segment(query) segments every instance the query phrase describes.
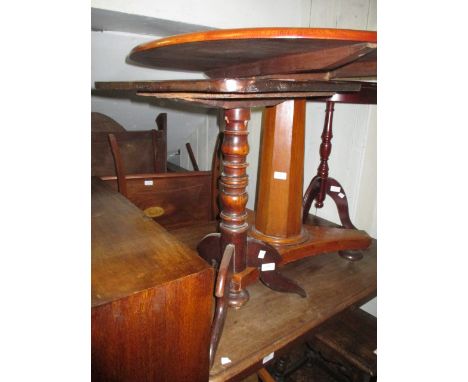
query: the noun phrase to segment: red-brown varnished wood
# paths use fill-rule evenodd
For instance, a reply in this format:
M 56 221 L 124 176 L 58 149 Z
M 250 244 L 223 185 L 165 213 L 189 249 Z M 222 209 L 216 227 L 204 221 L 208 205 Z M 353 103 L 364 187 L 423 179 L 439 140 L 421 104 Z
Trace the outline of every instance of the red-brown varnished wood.
M 208 351 L 214 277 L 212 268 L 207 264 L 191 249 L 179 241 L 152 220 L 145 217 L 141 211 L 120 194 L 112 190 L 99 179 L 92 179 L 92 381 L 206 381 L 208 377 Z
M 293 28 L 252 28 L 246 29 L 217 30 L 173 36 L 143 44 L 134 48 L 130 55 L 130 59 L 138 63 L 154 67 L 200 71 L 207 73 L 213 77 L 258 75 L 263 70 L 268 70 L 268 65 L 272 65 L 275 73 L 290 73 L 296 71 L 318 69 L 328 69 L 342 66 L 350 61 L 349 57 L 353 57 L 363 46 L 375 50 L 377 39 L 377 32 L 333 29 Z M 319 51 L 328 52 L 324 54 L 316 53 L 316 59 L 293 60 L 287 59 L 291 55 L 312 54 Z M 278 62 L 274 62 L 278 57 L 282 57 Z M 313 67 L 303 66 L 307 63 Z M 355 59 L 360 59 L 359 53 Z M 190 60 L 185 59 L 189 56 Z
M 127 175 L 125 178 L 127 193 L 127 198 L 138 207 L 143 210 L 158 208 L 157 216 L 150 215 L 157 222 L 167 229 L 171 229 L 195 224 L 211 220 L 212 216 L 212 202 L 211 191 L 212 173 L 208 171 L 202 172 L 170 173 Z M 111 185 L 115 190 L 116 184 L 116 177 L 102 177 L 102 179 Z
M 323 49 L 301 53 L 291 54 L 286 56 L 274 57 L 257 61 L 253 64 L 249 62 L 224 68 L 220 68 L 208 71 L 207 75 L 212 78 L 246 76 L 254 76 L 281 73 L 296 73 L 321 70 L 325 71 L 344 66 L 372 52 L 376 49 L 376 44 L 366 43 L 357 43 L 352 45 L 348 45 L 329 48 L 325 46 Z
M 363 250 L 369 247 L 372 239 L 366 232 L 354 229 L 344 229 L 337 225 L 316 217 L 312 215 L 308 215 L 304 221 L 304 229 L 307 230 L 308 238 L 305 242 L 293 245 L 282 246 L 276 247 L 282 259 L 278 262 L 278 266 L 282 266 L 306 257 L 316 256 L 325 253 L 340 251 L 344 249 Z M 185 227 L 170 231 L 174 236 L 192 248 L 196 248 L 198 243 L 205 235 L 216 231 L 217 223 L 213 221 L 200 224 L 195 227 Z M 235 289 L 241 290 L 258 281 L 260 275 L 259 268 L 249 266 L 242 271 L 233 275 L 233 285 Z M 255 225 L 255 212 L 247 209 L 249 226 Z
M 247 137 L 248 133 L 247 125 L 250 118 L 250 109 L 230 109 L 225 111 L 224 115 L 226 124 L 221 149 L 223 156 L 223 163 L 220 184 L 220 197 L 222 209 L 220 214 L 221 252 L 224 252 L 225 246 L 232 243 L 235 247 L 233 259 L 233 273 L 242 272 L 246 266 L 247 229 L 248 230 L 246 205 L 249 198 L 246 189 L 248 182 L 248 177 L 246 171 L 248 164 L 246 160 L 249 149 Z M 248 292 L 244 291 L 234 291 L 228 300 L 231 306 L 239 307 L 248 301 Z
M 320 147 L 320 162 L 319 166 L 317 170 L 317 175 L 320 179 L 320 184 L 318 194 L 317 194 L 315 206 L 318 208 L 322 208 L 324 199 L 325 199 L 327 182 L 329 171 L 328 161 L 331 151 L 332 147 L 331 140 L 333 136 L 332 130 L 333 118 L 334 106 L 334 102 L 330 101 L 326 101 L 326 114 L 324 126 L 321 137 L 322 141 Z
M 277 106 L 265 108 L 264 115 L 261 146 L 255 225 L 250 232 L 252 236 L 272 244 L 288 244 L 301 242 L 307 239 L 307 232 L 302 229 L 302 199 L 303 177 L 304 143 L 305 99 L 285 101 Z

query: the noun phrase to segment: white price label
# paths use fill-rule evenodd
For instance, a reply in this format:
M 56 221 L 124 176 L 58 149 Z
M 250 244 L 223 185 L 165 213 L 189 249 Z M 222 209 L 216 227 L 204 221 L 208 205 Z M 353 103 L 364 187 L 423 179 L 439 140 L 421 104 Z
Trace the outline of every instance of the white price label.
M 336 186 L 331 186 L 330 189 L 331 192 L 341 192 L 341 188 Z
M 270 271 L 275 270 L 275 263 L 265 263 L 267 264 L 262 264 L 261 269 L 261 271 Z
M 287 179 L 287 174 L 288 173 L 284 172 L 275 171 L 274 174 L 274 179 L 285 180 Z
M 153 180 L 144 180 L 144 185 L 147 186 L 152 186 L 153 184 Z
M 221 364 L 224 365 L 228 364 L 232 362 L 229 357 L 221 357 Z
M 273 359 L 274 357 L 274 352 L 271 353 L 263 358 L 263 364 L 264 364 Z

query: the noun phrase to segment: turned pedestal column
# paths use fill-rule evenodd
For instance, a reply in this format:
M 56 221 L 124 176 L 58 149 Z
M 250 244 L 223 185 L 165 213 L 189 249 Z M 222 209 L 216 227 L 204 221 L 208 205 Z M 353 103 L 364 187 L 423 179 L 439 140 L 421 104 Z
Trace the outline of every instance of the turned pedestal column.
M 274 106 L 268 107 L 264 110 L 261 144 L 261 152 L 255 221 L 255 225 L 250 232 L 252 236 L 265 242 L 275 245 L 284 245 L 301 243 L 307 240 L 308 236 L 302 225 L 302 201 L 305 127 L 305 99 L 286 101 Z
M 246 160 L 249 151 L 247 123 L 250 118 L 250 109 L 244 108 L 229 109 L 224 112 L 226 125 L 221 149 L 223 156 L 223 168 L 220 181 L 220 196 L 222 208 L 220 215 L 221 221 L 220 225 L 221 237 L 221 254 L 229 243 L 235 246 L 232 263 L 232 273 L 242 272 L 246 267 L 247 233 L 248 229 L 246 205 L 249 198 L 246 189 L 248 182 L 248 177 L 246 171 L 248 164 Z M 229 305 L 233 307 L 239 307 L 248 301 L 249 296 L 247 290 L 243 289 L 239 291 L 231 289 L 229 293 Z

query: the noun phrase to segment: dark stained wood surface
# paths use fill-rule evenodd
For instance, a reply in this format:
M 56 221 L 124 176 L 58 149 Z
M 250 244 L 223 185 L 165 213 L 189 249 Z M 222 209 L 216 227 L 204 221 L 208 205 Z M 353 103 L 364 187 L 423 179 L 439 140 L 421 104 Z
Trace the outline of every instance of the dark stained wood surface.
M 376 50 L 377 32 L 333 29 L 293 28 L 251 28 L 249 29 L 236 29 L 218 30 L 173 36 L 143 44 L 134 48 L 129 57 L 136 63 L 159 68 L 201 71 L 214 78 L 233 76 L 237 77 L 266 74 L 300 72 L 314 70 L 330 71 L 360 60 Z
M 212 200 L 211 191 L 212 173 L 208 171 L 193 171 L 187 172 L 126 175 L 125 180 L 128 199 L 143 211 L 152 208 L 158 208 L 157 216 L 151 216 L 158 223 L 167 229 L 191 225 L 212 220 Z M 117 190 L 117 182 L 116 177 L 102 177 L 113 189 Z
M 343 365 L 345 369 L 349 369 L 354 374 L 365 374 L 376 377 L 377 375 L 377 354 L 374 352 L 377 348 L 377 319 L 368 313 L 360 309 L 350 309 L 325 323 L 315 332 L 313 337 L 308 341 L 315 350 L 323 354 L 324 358 L 329 359 L 331 364 Z
M 227 93 L 240 95 L 241 94 L 253 96 L 257 93 L 267 93 L 294 92 L 298 93 L 317 92 L 352 91 L 357 91 L 361 88 L 361 84 L 357 82 L 329 81 L 296 81 L 276 79 L 232 78 L 224 78 L 222 79 L 196 80 L 176 80 L 154 81 L 132 81 L 124 82 L 120 81 L 110 82 L 95 82 L 96 89 L 101 90 L 111 90 L 147 92 L 153 92 L 168 93 L 172 92 L 179 93 L 200 93 L 200 98 L 204 94 L 212 93 L 213 98 L 218 93 Z
M 135 174 L 166 171 L 167 152 L 166 143 L 166 130 L 149 130 L 147 131 L 134 131 L 114 132 L 115 139 L 119 147 L 123 166 L 123 172 L 126 174 Z M 91 132 L 91 172 L 92 176 L 104 176 L 115 175 L 115 164 L 108 136 L 109 132 Z
M 99 179 L 93 177 L 92 185 L 92 307 L 97 306 L 191 274 L 203 271 L 209 267 L 197 254 L 194 250 L 183 244 L 150 218 L 146 218 L 143 212 Z
M 124 127 L 114 120 L 108 116 L 104 114 L 97 112 L 91 112 L 91 131 L 96 132 L 108 132 L 106 133 L 115 132 L 119 132 L 126 131 Z

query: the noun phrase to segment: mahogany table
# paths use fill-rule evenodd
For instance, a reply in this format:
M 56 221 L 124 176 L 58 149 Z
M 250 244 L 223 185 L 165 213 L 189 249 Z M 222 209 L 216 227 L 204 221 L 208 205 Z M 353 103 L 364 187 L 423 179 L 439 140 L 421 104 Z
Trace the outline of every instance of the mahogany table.
M 213 360 L 225 320 L 227 306 L 240 307 L 248 301 L 249 297 L 246 287 L 259 279 L 272 289 L 306 296 L 305 290 L 278 272 L 278 266 L 325 252 L 360 250 L 367 248 L 372 240 L 365 232 L 350 228 L 339 229 L 303 223 L 302 199 L 306 99 L 329 99 L 337 94 L 366 94 L 363 84 L 349 78 L 376 77 L 376 32 L 330 29 L 286 28 L 259 28 L 248 29 L 218 30 L 174 36 L 150 42 L 136 47 L 130 52 L 129 60 L 141 65 L 169 69 L 199 71 L 204 72 L 209 79 L 201 80 L 122 82 L 96 82 L 96 89 L 133 91 L 138 95 L 167 99 L 223 109 L 226 124 L 222 146 L 223 169 L 220 181 L 220 198 L 223 206 L 220 215 L 219 233 L 208 234 L 199 244 L 198 251 L 203 258 L 219 267 L 215 293 L 217 300 L 209 359 Z M 249 151 L 247 124 L 252 106 L 265 106 L 262 137 L 257 200 L 255 214 L 248 214 L 246 208 L 248 198 L 246 187 L 248 183 L 246 158 Z M 325 185 L 326 176 L 323 172 L 320 184 Z M 322 202 L 325 190 L 320 191 Z

